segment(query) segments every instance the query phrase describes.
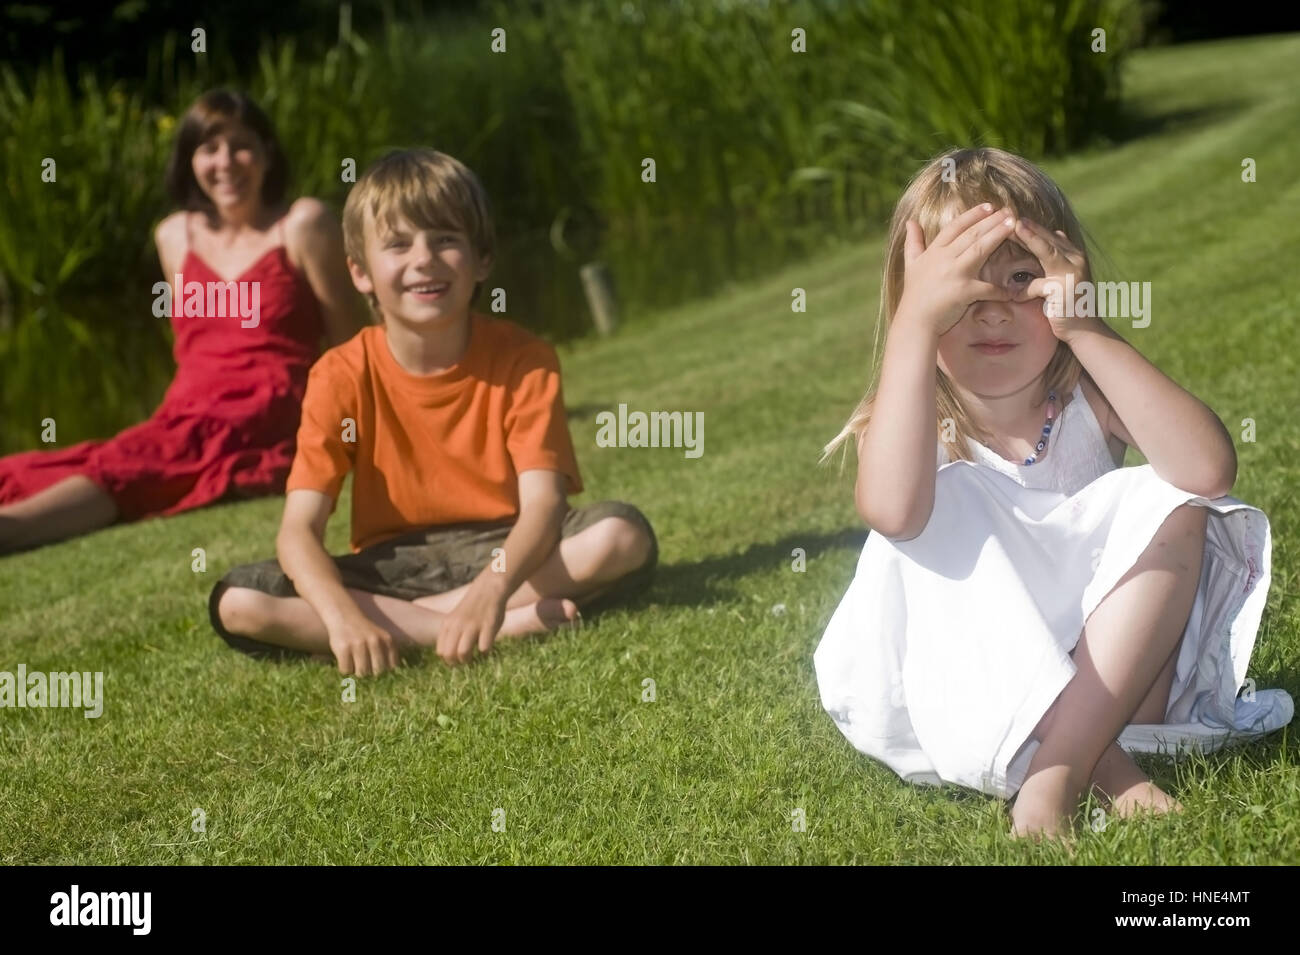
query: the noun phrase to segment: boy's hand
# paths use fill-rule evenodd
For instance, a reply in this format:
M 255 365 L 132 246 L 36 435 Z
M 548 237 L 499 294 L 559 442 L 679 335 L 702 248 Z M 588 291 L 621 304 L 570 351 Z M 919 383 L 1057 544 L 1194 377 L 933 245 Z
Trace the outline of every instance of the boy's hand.
M 904 291 L 897 310 L 928 326 L 940 337 L 960 321 L 969 306 L 976 301 L 1011 301 L 1011 294 L 1000 286 L 981 280 L 978 276 L 991 254 L 1014 233 L 1015 213 L 1008 208 L 995 210 L 990 202 L 965 211 L 942 228 L 927 249 L 920 224 L 913 220 L 906 222 Z
M 376 675 L 390 669 L 396 669 L 400 661 L 396 641 L 390 633 L 367 618 L 362 616 L 345 620 L 329 629 L 329 641 L 330 649 L 338 663 L 339 672 L 346 675 L 354 674 L 360 676 Z
M 1067 315 L 1075 304 L 1063 301 L 1067 288 L 1076 288 L 1085 274 L 1086 259 L 1062 231 L 1051 232 L 1044 226 L 1029 219 L 1021 219 L 1016 228 L 1016 237 L 1038 260 L 1044 271 L 1044 276 L 1033 280 L 1015 297 L 1015 301 L 1022 302 L 1035 298 L 1044 298 L 1043 310 L 1057 339 L 1068 343 L 1076 332 L 1094 325 L 1095 315 Z
M 467 662 L 472 658 L 476 646 L 484 654 L 491 649 L 504 621 L 506 596 L 499 588 L 483 584 L 481 578 L 473 582 L 460 602 L 442 621 L 437 642 L 437 653 L 449 666 Z

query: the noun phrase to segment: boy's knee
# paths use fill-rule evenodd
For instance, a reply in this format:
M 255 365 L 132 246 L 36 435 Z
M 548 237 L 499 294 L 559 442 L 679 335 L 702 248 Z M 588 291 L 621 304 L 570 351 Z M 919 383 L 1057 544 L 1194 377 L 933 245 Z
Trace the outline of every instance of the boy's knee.
M 652 541 L 646 530 L 639 524 L 621 517 L 611 517 L 600 521 L 595 527 L 599 532 L 603 550 L 605 550 L 608 559 L 614 561 L 627 573 L 643 567 L 651 557 Z
M 216 610 L 217 616 L 222 626 L 233 635 L 252 635 L 260 632 L 265 623 L 265 595 L 249 588 L 227 586 L 218 599 Z

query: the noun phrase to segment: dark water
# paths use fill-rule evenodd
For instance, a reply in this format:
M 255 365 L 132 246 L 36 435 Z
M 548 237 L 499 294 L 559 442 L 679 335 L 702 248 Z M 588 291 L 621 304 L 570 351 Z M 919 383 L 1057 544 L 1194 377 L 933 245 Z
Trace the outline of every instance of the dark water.
M 477 308 L 490 311 L 492 288 L 505 288 L 508 317 L 556 342 L 596 334 L 580 277 L 581 266 L 596 260 L 605 265 L 613 282 L 622 324 L 632 323 L 649 313 L 717 294 L 731 282 L 754 279 L 813 255 L 825 241 L 826 231 L 811 228 L 765 232 L 758 229 L 734 230 L 720 227 L 716 221 L 700 220 L 684 223 L 662 223 L 648 229 L 605 232 L 599 241 L 589 241 L 571 250 L 558 251 L 547 229 L 505 239 L 500 243 L 495 266 L 478 298 Z

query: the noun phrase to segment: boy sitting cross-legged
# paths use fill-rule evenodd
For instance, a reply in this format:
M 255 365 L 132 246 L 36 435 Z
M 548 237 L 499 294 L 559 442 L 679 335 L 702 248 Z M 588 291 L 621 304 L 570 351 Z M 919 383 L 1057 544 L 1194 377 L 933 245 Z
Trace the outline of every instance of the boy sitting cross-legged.
M 392 152 L 367 169 L 346 199 L 343 234 L 353 281 L 383 319 L 322 356 L 310 373 L 276 551 L 279 559 L 233 568 L 215 585 L 208 603 L 213 626 L 229 644 L 248 653 L 332 653 L 341 673 L 367 675 L 396 666 L 402 653 L 432 646 L 449 665 L 489 650 L 498 636 L 542 632 L 574 619 L 578 608 L 623 601 L 649 585 L 658 557 L 657 538 L 638 509 L 613 500 L 571 510 L 566 495 L 583 490 L 563 405 L 558 358 L 552 346 L 513 323 L 472 311 L 470 305 L 491 264 L 494 236 L 486 196 L 476 176 L 455 159 L 429 148 Z M 351 554 L 332 558 L 323 548 L 324 531 L 347 471 L 353 471 Z

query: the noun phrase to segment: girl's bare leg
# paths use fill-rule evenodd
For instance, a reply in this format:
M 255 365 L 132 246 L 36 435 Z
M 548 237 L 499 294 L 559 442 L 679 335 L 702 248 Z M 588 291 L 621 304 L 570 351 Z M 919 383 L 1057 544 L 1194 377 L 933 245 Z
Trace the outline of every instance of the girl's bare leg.
M 1183 810 L 1181 804 L 1155 785 L 1117 741 L 1111 741 L 1094 768 L 1091 781 L 1092 791 L 1108 803 L 1119 816 L 1127 817 L 1143 809 L 1158 813 Z M 1150 691 L 1128 722 L 1142 724 L 1159 724 L 1164 722 L 1179 649 L 1177 645 Z M 1058 704 L 1054 703 L 1035 729 L 1032 736 L 1040 741 L 1055 715 Z
M 1012 810 L 1014 834 L 1056 834 L 1069 822 L 1103 754 L 1140 707 L 1157 705 L 1148 701 L 1158 678 L 1163 676 L 1188 620 L 1199 581 L 1207 517 L 1206 508 L 1185 505 L 1176 508 L 1161 526 L 1143 554 L 1089 616 L 1074 655 L 1079 670 L 1058 698 L 1050 717 L 1036 729 L 1042 736 Z
M 1129 754 L 1114 740 L 1107 748 L 1094 770 L 1092 780 L 1093 789 L 1108 801 L 1118 816 L 1126 817 L 1145 810 L 1158 814 L 1170 811 L 1182 811 L 1183 807 L 1178 801 L 1158 787 L 1137 765 Z M 1138 724 L 1159 724 L 1164 723 L 1180 645 L 1176 645 L 1150 692 L 1128 722 Z
M 545 561 L 507 600 L 507 608 L 523 607 L 548 597 L 570 598 L 580 603 L 597 598 L 612 582 L 642 566 L 649 555 L 650 541 L 640 527 L 620 518 L 612 517 L 600 520 L 572 537 L 562 540 Z M 454 610 L 468 588 L 463 586 L 453 590 L 416 599 L 414 604 L 446 613 Z
M 0 554 L 26 549 L 84 534 L 113 523 L 119 514 L 112 498 L 90 479 L 82 476 L 73 476 L 60 481 L 21 501 L 0 507 Z

